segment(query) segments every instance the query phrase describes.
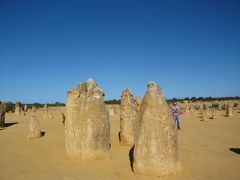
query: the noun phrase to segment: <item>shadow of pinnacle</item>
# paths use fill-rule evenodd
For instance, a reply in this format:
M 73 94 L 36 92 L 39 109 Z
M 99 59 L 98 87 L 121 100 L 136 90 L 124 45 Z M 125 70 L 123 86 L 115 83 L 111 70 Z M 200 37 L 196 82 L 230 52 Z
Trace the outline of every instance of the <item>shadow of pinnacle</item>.
M 134 157 L 134 151 L 135 145 L 133 145 L 129 151 L 129 158 L 131 170 L 134 171 L 133 167 Z

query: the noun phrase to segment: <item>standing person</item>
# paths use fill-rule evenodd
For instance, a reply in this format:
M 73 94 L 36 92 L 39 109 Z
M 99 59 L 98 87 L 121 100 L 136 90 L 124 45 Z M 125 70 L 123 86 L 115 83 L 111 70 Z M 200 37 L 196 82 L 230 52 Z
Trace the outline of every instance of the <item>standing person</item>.
M 4 128 L 5 120 L 6 105 L 0 101 L 0 128 Z
M 180 115 L 181 113 L 180 108 L 177 104 L 176 101 L 175 103 L 171 105 L 170 109 L 172 113 L 173 119 L 176 124 L 178 129 L 180 130 Z

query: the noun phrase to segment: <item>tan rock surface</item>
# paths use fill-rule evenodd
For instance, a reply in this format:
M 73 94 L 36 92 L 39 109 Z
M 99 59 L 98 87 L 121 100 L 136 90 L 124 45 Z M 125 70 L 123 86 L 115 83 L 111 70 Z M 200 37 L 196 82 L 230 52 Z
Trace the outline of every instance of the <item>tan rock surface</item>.
M 38 119 L 37 120 L 36 116 L 32 116 L 30 122 L 29 130 L 30 130 L 29 132 L 28 139 L 36 139 L 42 137 L 40 123 Z
M 136 136 L 134 151 L 133 167 L 134 173 L 152 176 L 158 176 L 167 175 L 173 173 L 179 172 L 180 168 L 178 153 L 177 130 L 170 113 L 168 105 L 160 89 L 160 87 L 153 82 L 149 82 L 147 91 L 145 94 L 141 107 L 140 122 L 138 134 Z
M 21 115 L 20 102 L 17 101 L 15 105 L 15 114 L 17 115 Z
M 109 147 L 110 126 L 108 114 L 104 102 L 104 96 L 103 92 L 97 85 L 93 80 L 89 80 L 85 83 L 79 84 L 77 88 L 69 90 L 67 96 L 65 128 L 65 145 L 66 151 L 68 156 L 78 158 L 85 160 L 100 159 L 109 158 Z
M 133 96 L 131 92 L 127 87 L 122 93 L 121 95 L 121 99 L 120 122 L 120 144 L 130 146 L 134 144 L 134 133 L 135 127 L 136 115 L 135 111 L 134 106 Z

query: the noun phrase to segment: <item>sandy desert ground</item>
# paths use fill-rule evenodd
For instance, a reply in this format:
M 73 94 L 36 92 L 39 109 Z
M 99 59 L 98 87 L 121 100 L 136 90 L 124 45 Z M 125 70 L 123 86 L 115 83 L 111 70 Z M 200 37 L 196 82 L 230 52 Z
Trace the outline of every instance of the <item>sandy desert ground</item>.
M 234 152 L 229 148 L 240 148 L 240 113 L 235 113 L 233 117 L 228 118 L 221 114 L 218 119 L 201 122 L 197 114 L 193 117 L 187 114 L 181 117 L 181 122 L 182 128 L 178 133 L 180 160 L 182 164 L 182 172 L 176 175 L 163 176 L 158 178 L 136 175 L 132 171 L 130 166 L 129 153 L 130 147 L 120 146 L 118 141 L 119 123 L 119 115 L 110 116 L 111 128 L 111 159 L 85 162 L 75 159 L 70 159 L 66 157 L 64 143 L 64 127 L 61 122 L 61 113 L 54 112 L 54 119 L 43 119 L 43 112 L 28 112 L 26 116 L 17 116 L 13 113 L 6 114 L 6 128 L 0 131 L 0 180 L 25 179 L 43 180 L 64 179 L 150 179 L 173 180 L 190 180 L 197 179 L 202 180 L 206 179 L 227 180 L 240 180 L 240 154 Z M 27 139 L 30 119 L 34 113 L 40 121 L 43 133 L 45 132 L 44 136 L 40 139 L 31 140 Z

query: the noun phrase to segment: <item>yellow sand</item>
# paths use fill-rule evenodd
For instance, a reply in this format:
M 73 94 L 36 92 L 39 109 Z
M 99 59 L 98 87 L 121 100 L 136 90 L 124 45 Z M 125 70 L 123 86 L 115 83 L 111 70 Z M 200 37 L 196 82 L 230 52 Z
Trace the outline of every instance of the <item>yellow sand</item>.
M 198 116 L 192 117 L 185 114 L 181 119 L 182 130 L 178 131 L 179 139 L 179 150 L 180 160 L 182 164 L 182 172 L 176 175 L 171 175 L 158 178 L 136 175 L 131 170 L 129 156 L 129 151 L 131 147 L 126 147 L 120 146 L 118 141 L 119 123 L 119 115 L 112 116 L 110 120 L 111 122 L 111 159 L 94 161 L 83 162 L 79 160 L 73 160 L 66 157 L 64 143 L 64 127 L 61 122 L 61 114 L 54 113 L 54 119 L 43 119 L 43 112 L 30 112 L 25 116 L 17 116 L 12 113 L 7 114 L 6 119 L 6 123 L 18 123 L 13 125 L 9 124 L 4 130 L 0 130 L 0 180 L 17 179 L 17 180 L 26 179 L 42 180 L 65 179 L 138 179 L 185 180 L 197 180 L 195 179 L 203 180 L 208 179 L 225 180 L 240 179 L 240 155 L 229 150 L 229 148 L 240 148 L 240 114 L 235 113 L 233 117 L 227 118 L 221 114 L 218 119 L 205 122 L 201 122 Z M 34 114 L 40 121 L 41 127 L 45 134 L 41 139 L 31 140 L 27 140 L 30 116 Z

